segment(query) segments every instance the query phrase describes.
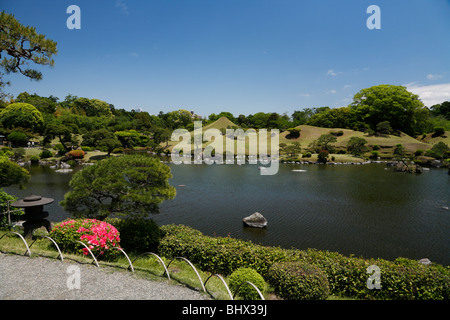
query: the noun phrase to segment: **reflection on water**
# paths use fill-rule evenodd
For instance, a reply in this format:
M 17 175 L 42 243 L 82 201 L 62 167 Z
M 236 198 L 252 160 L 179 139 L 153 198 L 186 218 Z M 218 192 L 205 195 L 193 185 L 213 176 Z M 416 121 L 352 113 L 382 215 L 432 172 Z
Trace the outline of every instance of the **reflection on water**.
M 426 257 L 436 262 L 450 265 L 450 211 L 442 208 L 450 206 L 450 176 L 443 170 L 433 169 L 420 175 L 401 173 L 385 170 L 384 164 L 327 166 L 323 165 L 281 165 L 278 174 L 271 176 L 260 176 L 257 165 L 171 165 L 173 177 L 169 182 L 178 189 L 176 199 L 161 204 L 161 213 L 152 217 L 160 224 L 176 223 L 188 225 L 210 235 L 235 237 L 267 245 L 304 249 L 309 247 L 348 254 L 394 259 L 400 256 L 418 259 Z M 48 167 L 31 167 L 32 177 L 25 190 L 9 187 L 6 191 L 19 197 L 33 193 L 55 198 L 55 203 L 45 207 L 54 221 L 60 221 L 69 216 L 58 204 L 69 189 L 70 174 L 56 173 Z M 268 219 L 268 228 L 260 230 L 243 226 L 242 218 L 258 211 Z M 304 169 L 306 172 L 293 172 L 292 169 Z

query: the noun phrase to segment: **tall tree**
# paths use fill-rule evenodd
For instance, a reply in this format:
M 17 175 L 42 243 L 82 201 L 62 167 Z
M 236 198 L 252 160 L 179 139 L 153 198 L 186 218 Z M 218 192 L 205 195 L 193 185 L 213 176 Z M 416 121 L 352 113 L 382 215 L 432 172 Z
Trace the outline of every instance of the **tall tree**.
M 3 127 L 8 128 L 26 128 L 31 130 L 35 132 L 40 132 L 43 130 L 44 122 L 43 116 L 39 110 L 33 106 L 27 103 L 14 103 L 9 105 L 5 108 L 0 111 L 0 123 Z
M 319 145 L 321 149 L 326 150 L 330 152 L 332 151 L 334 147 L 332 144 L 333 142 L 334 144 L 337 140 L 337 139 L 334 135 L 330 134 L 322 134 L 317 140 L 318 147 Z
M 22 25 L 14 16 L 3 11 L 0 14 L 0 66 L 5 70 L 6 74 L 13 73 L 20 73 L 33 80 L 42 80 L 42 72 L 28 67 L 29 61 L 41 65 L 54 65 L 53 55 L 57 54 L 56 42 L 45 37 L 45 35 L 36 33 L 36 28 Z M 4 81 L 3 77 L 3 73 L 0 73 L 0 91 L 3 86 L 10 83 Z
M 167 182 L 172 177 L 170 167 L 162 163 L 157 159 L 142 155 L 123 155 L 123 156 L 107 158 L 74 174 L 69 184 L 73 190 L 66 193 L 61 205 L 75 217 L 88 217 L 102 219 L 114 214 L 130 217 L 146 217 L 151 213 L 158 213 L 160 204 L 165 200 L 172 199 L 176 196 L 176 189 Z
M 347 149 L 355 156 L 360 156 L 364 151 L 365 153 L 366 149 L 365 145 L 367 142 L 367 140 L 361 137 L 358 137 L 355 136 L 351 137 L 347 144 Z
M 29 180 L 30 176 L 29 172 L 14 162 L 9 160 L 8 156 L 0 154 L 0 188 L 10 186 L 16 184 L 20 185 L 22 187 Z
M 386 85 L 379 85 L 368 88 L 362 90 L 355 95 L 350 106 L 352 110 L 356 112 L 358 120 L 367 123 L 372 130 L 376 130 L 376 125 L 384 121 L 389 121 L 393 130 L 405 132 L 410 135 L 421 134 L 425 130 L 428 118 L 428 110 L 420 100 L 418 96 L 410 92 L 404 86 Z

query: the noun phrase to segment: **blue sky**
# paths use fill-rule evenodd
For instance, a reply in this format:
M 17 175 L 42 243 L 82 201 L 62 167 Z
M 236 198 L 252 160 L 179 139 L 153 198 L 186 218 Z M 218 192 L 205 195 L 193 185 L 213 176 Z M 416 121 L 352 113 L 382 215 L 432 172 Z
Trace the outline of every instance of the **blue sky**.
M 12 85 L 6 90 L 15 95 L 24 91 L 45 96 L 54 95 L 63 100 L 68 93 L 82 97 L 97 98 L 125 109 L 140 108 L 153 114 L 180 109 L 192 110 L 203 116 L 227 110 L 235 115 L 262 112 L 291 113 L 302 108 L 324 106 L 339 107 L 348 105 L 359 90 L 378 84 L 406 85 L 410 91 L 418 94 L 424 103 L 430 106 L 450 99 L 450 0 L 326 0 L 307 1 L 299 0 L 148 0 L 46 1 L 0 0 L 0 9 L 13 14 L 22 24 L 35 26 L 37 31 L 58 42 L 54 68 L 39 67 L 44 77 L 41 82 L 31 81 L 19 75 L 7 75 Z M 81 8 L 81 30 L 68 30 L 66 8 L 74 3 Z M 365 22 L 371 15 L 366 12 L 369 5 L 377 5 L 381 10 L 381 29 L 369 30 Z

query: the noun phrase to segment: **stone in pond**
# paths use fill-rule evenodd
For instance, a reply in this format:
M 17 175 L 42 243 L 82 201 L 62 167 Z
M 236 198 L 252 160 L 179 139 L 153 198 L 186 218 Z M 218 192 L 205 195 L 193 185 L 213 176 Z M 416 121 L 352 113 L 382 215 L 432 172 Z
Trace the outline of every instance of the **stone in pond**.
M 267 226 L 267 220 L 263 215 L 258 212 L 255 212 L 255 213 L 249 216 L 244 218 L 243 221 L 244 225 L 246 226 L 259 228 L 263 228 Z

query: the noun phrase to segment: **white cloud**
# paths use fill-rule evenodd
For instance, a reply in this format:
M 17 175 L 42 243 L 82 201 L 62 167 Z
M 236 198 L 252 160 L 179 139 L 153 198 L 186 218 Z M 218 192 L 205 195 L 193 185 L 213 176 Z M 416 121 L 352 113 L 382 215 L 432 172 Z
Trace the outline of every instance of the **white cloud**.
M 330 69 L 329 71 L 328 69 L 327 75 L 335 76 L 338 74 L 332 70 L 334 69 Z
M 328 93 L 335 94 L 337 91 L 334 89 L 333 89 L 328 92 Z
M 450 83 L 438 84 L 436 85 L 420 86 L 414 83 L 406 85 L 408 91 L 418 95 L 422 102 L 428 107 L 430 107 L 436 104 L 439 104 L 445 101 L 450 101 Z
M 310 97 L 310 94 L 308 93 L 303 93 L 301 94 L 300 95 L 300 96 L 305 97 Z
M 121 9 L 122 13 L 127 14 L 125 15 L 129 15 L 128 7 L 126 3 L 122 0 L 117 0 L 115 4 L 116 6 L 117 7 Z
M 428 74 L 427 76 L 428 81 L 429 80 L 438 80 L 444 77 L 442 76 L 444 75 Z

